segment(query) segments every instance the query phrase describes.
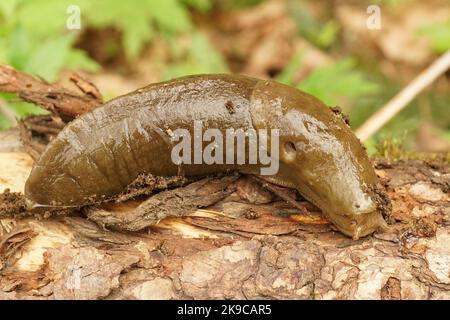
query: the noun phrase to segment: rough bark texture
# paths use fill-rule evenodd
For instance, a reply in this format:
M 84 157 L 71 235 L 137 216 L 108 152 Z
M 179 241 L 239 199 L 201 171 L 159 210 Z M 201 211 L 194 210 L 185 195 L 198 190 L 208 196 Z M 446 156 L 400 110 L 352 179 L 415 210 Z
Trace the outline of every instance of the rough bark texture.
M 24 73 L 20 72 L 9 66 L 0 64 L 0 92 L 9 92 L 14 93 L 23 100 L 29 102 L 39 105 L 56 115 L 71 119 L 94 108 L 102 103 L 102 96 L 94 84 L 93 84 L 76 73 L 71 76 L 70 80 L 78 90 L 78 92 L 64 88 L 56 84 L 50 84 L 43 80 Z
M 89 220 L 83 215 L 62 216 L 45 219 L 28 218 L 19 220 L 0 219 L 0 299 L 227 299 L 435 299 L 450 299 L 450 208 L 449 199 L 450 177 L 448 165 L 436 165 L 421 161 L 405 161 L 390 163 L 379 161 L 376 169 L 393 202 L 393 212 L 390 218 L 391 230 L 355 241 L 341 235 L 322 217 L 315 207 L 300 199 L 296 199 L 296 204 L 289 204 L 248 177 L 228 177 L 225 188 L 223 178 L 197 182 L 149 198 L 146 203 L 151 207 L 158 203 L 165 205 L 178 198 L 176 194 L 185 188 L 195 190 L 194 194 L 218 195 L 213 201 L 194 206 L 187 205 L 182 217 L 171 217 L 171 212 L 164 212 L 159 223 L 144 232 L 110 231 Z M 0 192 L 7 188 L 20 193 L 33 161 L 19 144 L 17 131 L 0 132 Z M 114 212 L 124 212 L 113 206 L 109 211 L 104 209 L 102 213 L 114 218 Z M 129 203 L 125 210 L 135 210 L 139 204 Z

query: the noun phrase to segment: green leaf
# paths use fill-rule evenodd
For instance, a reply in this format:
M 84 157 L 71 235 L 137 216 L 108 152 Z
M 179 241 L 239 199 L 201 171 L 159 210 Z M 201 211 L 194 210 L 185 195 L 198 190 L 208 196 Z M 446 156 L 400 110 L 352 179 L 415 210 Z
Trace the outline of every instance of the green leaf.
M 30 38 L 38 38 L 59 35 L 67 31 L 66 24 L 67 18 L 68 16 L 66 12 L 68 5 L 72 3 L 76 3 L 76 1 L 62 0 L 57 1 L 51 0 L 27 0 L 21 2 L 18 6 L 14 16 L 18 22 L 20 22 L 26 31 L 30 36 Z
M 142 50 L 144 45 L 152 38 L 154 33 L 153 29 L 150 25 L 147 18 L 144 16 L 137 16 L 133 19 L 127 20 L 122 23 L 123 35 L 123 40 L 125 51 L 127 57 L 130 61 L 136 58 Z
M 0 13 L 2 17 L 6 20 L 9 20 L 13 16 L 16 9 L 18 5 L 22 0 L 10 0 L 6 1 L 0 1 Z
M 184 3 L 189 6 L 199 10 L 203 12 L 207 12 L 209 10 L 213 7 L 213 1 L 211 0 L 183 0 Z
M 184 32 L 190 30 L 192 26 L 188 10 L 181 0 L 133 0 L 123 1 L 97 0 L 91 4 L 90 8 L 83 11 L 87 21 L 93 25 L 99 27 L 105 27 L 114 26 L 121 30 L 123 35 L 123 43 L 126 55 L 129 61 L 135 59 L 139 54 L 145 45 L 153 38 L 155 31 L 155 26 L 164 33 L 175 33 Z
M 170 32 L 184 32 L 190 30 L 192 26 L 189 15 L 187 10 L 179 1 L 175 0 L 166 0 L 162 1 L 158 0 L 147 0 L 148 4 L 150 8 L 150 12 L 156 23 L 162 30 Z
M 191 54 L 192 58 L 201 68 L 204 73 L 218 73 L 227 71 L 227 68 L 222 56 L 214 46 L 213 47 L 208 38 L 201 33 L 197 32 L 192 35 Z
M 122 31 L 122 41 L 126 56 L 130 61 L 136 58 L 144 46 L 152 37 L 154 32 L 150 22 L 152 18 L 150 0 L 134 0 L 122 1 L 98 0 L 82 6 L 82 13 L 88 24 L 100 28 L 104 28 L 113 26 Z
M 248 7 L 255 6 L 264 1 L 262 0 L 230 0 L 226 1 L 218 1 L 217 3 L 221 6 L 226 9 L 240 9 Z
M 18 101 L 16 95 L 12 93 L 0 93 L 0 98 L 9 103 L 5 104 L 8 106 L 13 113 L 15 117 L 20 118 L 33 114 L 48 114 L 49 112 L 33 104 L 22 101 Z M 0 119 L 0 128 L 6 128 L 10 125 L 8 120 L 5 115 L 1 115 L 1 111 L 0 113 L 1 117 L 3 117 L 3 120 Z
M 300 34 L 313 44 L 324 49 L 328 48 L 335 42 L 339 29 L 339 24 L 333 20 L 324 23 L 318 20 L 313 14 L 310 6 L 303 1 L 290 1 L 287 5 L 290 14 L 296 23 Z
M 0 34 L 6 35 L 0 39 L 0 59 L 5 63 L 9 64 L 22 71 L 32 72 L 50 80 L 54 80 L 56 75 L 66 61 L 73 69 L 79 68 L 93 70 L 98 69 L 95 62 L 89 60 L 88 56 L 77 53 L 77 49 L 71 48 L 76 32 L 68 32 L 66 25 L 68 16 L 67 9 L 69 5 L 79 5 L 83 15 L 84 10 L 89 10 L 91 1 L 85 0 L 62 0 L 58 1 L 46 0 L 20 0 L 11 2 L 11 6 L 1 7 L 3 12 L 10 12 L 9 21 L 0 21 Z M 42 17 L 52 17 L 47 20 Z M 72 50 L 76 53 L 71 54 Z
M 23 69 L 30 53 L 29 46 L 30 42 L 27 34 L 22 27 L 18 26 L 9 34 L 8 39 L 8 46 L 9 44 L 8 53 L 8 63 L 19 70 Z
M 11 109 L 16 113 L 19 118 L 22 118 L 31 115 L 48 114 L 49 112 L 33 104 L 25 102 L 20 101 L 15 103 L 11 105 Z
M 446 129 L 448 130 L 438 128 L 434 128 L 435 133 L 440 137 L 450 142 L 450 130 Z
M 46 41 L 33 52 L 24 68 L 24 71 L 29 73 L 38 75 L 51 82 L 56 80 L 58 74 L 67 58 L 73 39 L 70 35 L 65 37 L 59 37 L 54 39 L 50 39 Z
M 379 88 L 377 84 L 368 80 L 364 77 L 363 73 L 355 69 L 355 64 L 353 60 L 347 59 L 333 64 L 315 69 L 306 79 L 299 84 L 298 88 L 303 90 L 317 97 L 329 105 L 336 105 L 340 98 L 352 98 L 354 99 L 367 94 L 372 94 L 377 92 Z
M 339 29 L 339 24 L 332 20 L 326 23 L 320 30 L 317 34 L 316 37 L 316 42 L 319 47 L 326 48 L 330 47 L 334 42 L 336 39 Z
M 169 79 L 185 75 L 192 74 L 215 73 L 223 73 L 228 71 L 227 65 L 222 56 L 217 50 L 202 33 L 197 32 L 192 34 L 191 42 L 188 51 L 183 55 L 179 53 L 180 62 L 172 64 L 166 71 L 164 79 Z
M 432 48 L 436 53 L 443 53 L 450 49 L 450 20 L 445 23 L 433 24 L 423 27 L 419 29 L 419 34 L 426 36 L 430 40 Z
M 89 72 L 96 72 L 100 70 L 101 70 L 101 66 L 96 62 L 89 57 L 85 51 L 78 49 L 72 48 L 74 49 L 69 50 L 65 64 L 67 68 L 80 69 Z

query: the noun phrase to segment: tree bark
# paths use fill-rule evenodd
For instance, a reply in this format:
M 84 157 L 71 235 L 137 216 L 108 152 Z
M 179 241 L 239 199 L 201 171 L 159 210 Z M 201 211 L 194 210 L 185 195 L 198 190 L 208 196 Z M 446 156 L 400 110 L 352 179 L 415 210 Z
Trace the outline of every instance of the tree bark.
M 55 84 L 48 84 L 45 80 L 20 72 L 9 66 L 0 64 L 0 92 L 7 92 L 14 93 L 23 100 L 29 102 L 36 104 L 49 111 L 56 116 L 62 116 L 65 118 L 72 119 L 79 115 L 89 111 L 101 104 L 103 100 L 102 96 L 94 84 L 83 78 L 81 75 L 74 73 L 70 78 L 71 83 L 75 86 L 76 90 L 71 90 Z
M 0 299 L 288 299 L 450 299 L 450 172 L 448 163 L 440 164 L 423 161 L 401 161 L 390 163 L 384 160 L 377 160 L 376 170 L 393 203 L 393 211 L 390 220 L 391 230 L 354 241 L 337 232 L 330 223 L 323 218 L 315 207 L 297 198 L 295 205 L 276 196 L 247 177 L 228 177 L 229 188 L 217 187 L 224 182 L 221 178 L 212 179 L 214 190 L 224 197 L 203 204 L 208 207 L 201 209 L 188 205 L 182 217 L 171 216 L 170 212 L 164 212 L 159 222 L 142 232 L 114 231 L 101 227 L 88 218 L 90 213 L 46 218 L 0 219 Z M 32 165 L 32 160 L 20 145 L 18 130 L 0 132 L 0 191 L 22 192 L 24 183 Z M 211 193 L 211 181 L 179 187 L 162 196 L 163 202 L 170 202 L 174 193 L 187 188 L 206 196 Z M 115 209 L 103 208 L 101 212 L 110 218 Z M 148 204 L 153 208 L 157 200 L 151 197 Z M 3 193 L 3 199 L 13 194 Z

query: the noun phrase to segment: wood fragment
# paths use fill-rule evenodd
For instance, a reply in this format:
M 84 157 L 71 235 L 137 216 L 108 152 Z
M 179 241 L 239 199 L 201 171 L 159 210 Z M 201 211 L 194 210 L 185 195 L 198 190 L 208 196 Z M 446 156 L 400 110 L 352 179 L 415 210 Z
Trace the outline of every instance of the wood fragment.
M 53 114 L 69 120 L 93 109 L 102 103 L 102 98 L 98 91 L 93 84 L 88 85 L 88 82 L 79 76 L 75 76 L 74 81 L 82 90 L 82 94 L 72 91 L 55 84 L 49 84 L 46 81 L 18 71 L 9 66 L 0 64 L 0 92 L 5 92 L 14 93 L 23 100 L 37 105 L 49 111 Z
M 273 193 L 293 206 L 298 209 L 299 209 L 302 214 L 306 215 L 311 218 L 313 217 L 309 212 L 303 205 L 296 201 L 296 199 L 292 196 L 290 194 L 291 189 L 287 188 L 280 187 L 269 183 L 260 177 L 252 175 L 251 174 L 252 179 L 254 179 L 260 183 L 265 188 L 269 190 Z
M 12 262 L 10 261 L 14 254 L 19 251 L 21 247 L 33 238 L 36 234 L 32 229 L 26 226 L 18 225 L 12 230 L 8 233 L 0 237 L 0 272 L 5 268 Z
M 138 231 L 156 224 L 161 220 L 167 217 L 182 217 L 199 208 L 209 206 L 223 199 L 234 191 L 232 183 L 237 180 L 238 176 L 226 176 L 220 179 L 205 178 L 201 180 L 194 182 L 184 187 L 163 191 L 140 203 L 132 202 L 116 204 L 106 204 L 100 207 L 91 207 L 86 209 L 87 216 L 91 220 L 102 226 L 116 230 L 129 231 Z

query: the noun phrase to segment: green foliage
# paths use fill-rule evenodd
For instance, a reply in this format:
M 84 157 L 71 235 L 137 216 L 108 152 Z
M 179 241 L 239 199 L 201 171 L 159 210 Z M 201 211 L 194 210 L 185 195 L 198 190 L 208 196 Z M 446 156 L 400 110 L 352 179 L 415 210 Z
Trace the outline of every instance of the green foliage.
M 176 62 L 170 65 L 166 71 L 164 78 L 165 80 L 185 75 L 192 74 L 217 73 L 223 73 L 228 71 L 226 64 L 221 54 L 216 50 L 202 33 L 198 32 L 194 32 L 191 36 L 191 43 L 185 52 L 184 51 L 178 52 L 175 50 L 172 51 L 176 53 L 175 59 L 182 62 Z M 177 45 L 176 43 L 172 43 L 173 47 Z
M 57 1 L 51 0 L 25 0 L 17 1 L 17 5 L 12 16 L 16 21 L 20 21 L 30 39 L 37 39 L 51 35 L 57 35 L 62 36 L 67 34 L 66 23 L 68 16 L 66 12 L 69 5 L 76 5 L 80 7 L 82 27 L 89 26 L 101 28 L 114 26 L 122 32 L 124 49 L 129 60 L 136 58 L 145 44 L 151 40 L 157 30 L 168 33 L 189 31 L 192 27 L 188 10 L 185 1 L 177 0 L 130 0 L 124 1 L 102 0 L 61 0 Z M 187 1 L 192 7 L 207 8 L 207 1 L 198 1 Z M 52 17 L 44 20 L 43 17 Z
M 445 23 L 441 23 L 431 24 L 423 27 L 419 29 L 419 34 L 426 36 L 430 40 L 432 48 L 437 53 L 443 53 L 450 49 L 450 19 Z
M 39 76 L 51 82 L 56 80 L 62 67 L 95 72 L 101 67 L 83 51 L 73 47 L 80 33 L 80 30 L 68 30 L 66 24 L 70 15 L 67 11 L 69 5 L 77 5 L 80 9 L 81 29 L 89 27 L 99 28 L 114 27 L 122 32 L 122 44 L 127 58 L 130 62 L 137 58 L 143 48 L 154 36 L 158 32 L 169 38 L 179 33 L 193 30 L 189 8 L 206 11 L 212 7 L 213 0 L 129 0 L 125 1 L 105 0 L 9 0 L 0 2 L 0 63 L 8 64 L 22 71 Z M 201 35 L 194 35 L 192 42 L 193 47 L 187 55 L 188 61 L 175 65 L 171 72 L 177 75 L 181 72 L 190 73 L 225 71 L 225 64 L 220 56 Z M 12 102 L 11 107 L 17 116 L 36 113 L 38 109 L 30 105 Z M 119 52 L 120 44 L 112 43 L 110 49 L 114 52 Z M 5 116 L 0 116 L 0 126 L 4 127 L 7 122 Z M 187 66 L 192 62 L 192 67 Z
M 300 34 L 303 36 L 313 44 L 320 48 L 327 49 L 334 43 L 337 37 L 339 29 L 339 25 L 336 21 L 330 20 L 325 23 L 318 21 L 312 14 L 309 6 L 302 1 L 291 1 L 289 4 L 290 12 L 294 20 L 297 24 Z
M 405 143 L 406 133 L 401 136 L 395 137 L 387 137 L 381 141 L 375 144 L 376 154 L 381 156 L 386 159 L 394 161 L 401 159 L 406 156 L 407 152 L 404 147 Z
M 342 60 L 332 64 L 317 68 L 310 73 L 302 82 L 298 84 L 293 82 L 293 77 L 295 73 L 301 65 L 302 57 L 300 54 L 296 54 L 283 71 L 277 78 L 278 81 L 288 84 L 297 86 L 300 89 L 317 97 L 329 105 L 336 105 L 344 97 L 349 99 L 351 103 L 355 103 L 357 99 L 366 95 L 376 94 L 379 90 L 379 86 L 374 82 L 369 80 L 362 71 L 357 69 L 356 64 L 353 60 L 349 59 Z
M 92 1 L 90 0 L 82 0 L 74 1 L 70 0 L 69 2 L 79 5 L 87 22 L 90 26 L 102 28 L 102 27 L 115 26 L 122 32 L 123 38 L 123 44 L 127 58 L 131 61 L 136 58 L 143 48 L 154 36 L 158 32 L 168 36 L 178 33 L 192 31 L 192 24 L 188 8 L 191 7 L 203 11 L 209 10 L 212 6 L 212 0 L 129 0 L 125 1 L 103 0 Z
M 437 135 L 441 138 L 446 140 L 450 142 L 450 130 L 444 130 L 439 128 L 435 128 L 435 130 L 434 130 Z
M 2 36 L 0 43 L 0 50 L 3 54 L 0 58 L 0 62 L 11 65 L 18 69 L 32 74 L 36 74 L 50 81 L 55 80 L 58 73 L 64 65 L 70 64 L 74 67 L 80 68 L 90 71 L 96 71 L 99 67 L 96 63 L 90 60 L 87 56 L 76 49 L 71 48 L 75 40 L 76 33 L 68 33 L 64 26 L 60 32 L 51 33 L 54 22 L 50 22 L 49 29 L 50 33 L 44 34 L 42 30 L 42 25 L 46 25 L 47 21 L 54 21 L 51 19 L 36 19 L 36 14 L 31 16 L 27 19 L 20 18 L 22 14 L 28 14 L 29 10 L 25 10 L 27 4 L 32 2 L 20 1 L 15 1 L 17 7 L 14 9 L 7 7 L 1 7 L 0 32 Z M 10 13 L 11 10 L 15 10 L 14 14 Z M 62 15 L 65 17 L 65 10 Z
M 69 32 L 65 25 L 67 17 L 66 7 L 55 1 L 29 0 L 11 0 L 0 2 L 0 63 L 8 64 L 22 71 L 39 76 L 49 81 L 56 80 L 59 72 L 65 66 L 92 71 L 99 70 L 99 65 L 93 61 L 83 52 L 72 47 L 76 37 L 76 32 Z M 0 98 L 6 101 L 10 101 L 11 108 L 16 116 L 20 117 L 30 114 L 42 113 L 42 110 L 31 104 L 19 102 L 10 95 L 1 94 Z M 3 115 L 0 119 L 0 125 L 3 129 L 9 125 L 6 119 Z
M 56 76 L 58 72 L 62 68 L 66 61 L 72 40 L 72 37 L 58 37 L 54 39 L 49 39 L 36 49 L 33 54 L 25 63 L 23 70 L 31 74 L 36 74 L 48 80 L 52 81 L 56 80 Z
M 47 114 L 48 112 L 32 104 L 26 102 L 20 101 L 15 101 L 13 105 L 13 111 L 18 118 L 26 116 L 30 114 Z M 0 112 L 0 130 L 8 128 L 10 124 L 8 120 L 5 115 Z M 4 101 L 10 101 L 17 100 L 14 94 L 6 93 L 1 93 L 0 98 Z
M 414 150 L 409 150 L 405 147 L 406 141 L 406 134 L 403 135 L 394 137 L 394 136 L 387 137 L 383 140 L 378 141 L 374 144 L 375 148 L 375 152 L 369 153 L 376 156 L 380 156 L 389 161 L 408 160 L 422 160 L 431 163 L 435 161 L 438 163 L 450 163 L 450 151 L 444 152 L 435 153 L 431 152 L 418 152 Z
M 243 8 L 257 5 L 264 1 L 265 0 L 227 0 L 225 1 L 216 1 L 218 5 L 219 5 L 223 8 L 228 9 L 241 9 Z
M 194 8 L 203 12 L 205 12 L 211 9 L 213 5 L 213 0 L 183 0 L 184 3 L 188 6 Z
M 388 6 L 394 7 L 396 6 L 407 5 L 417 0 L 369 0 L 371 1 L 366 0 L 366 4 L 368 5 L 372 4 Z
M 64 66 L 98 72 L 99 66 L 85 54 L 87 53 L 72 47 L 80 31 L 67 30 L 66 23 L 69 15 L 66 11 L 69 5 L 75 5 L 80 8 L 81 26 L 84 30 L 88 26 L 99 28 L 114 27 L 122 31 L 122 42 L 127 58 L 131 61 L 137 57 L 145 45 L 159 32 L 168 37 L 178 33 L 192 31 L 192 24 L 189 12 L 189 7 L 207 12 L 212 6 L 213 0 L 136 0 L 119 1 L 111 0 L 58 0 L 9 0 L 0 2 L 0 62 L 10 64 L 20 70 L 37 74 L 50 81 L 55 79 L 59 70 Z
M 368 80 L 364 75 L 364 73 L 356 68 L 356 63 L 350 59 L 346 59 L 326 66 L 315 69 L 306 79 L 299 84 L 299 88 L 317 97 L 330 105 L 334 105 L 338 102 L 340 97 L 346 97 L 355 101 L 359 97 L 369 94 L 377 93 L 379 86 L 373 82 Z

